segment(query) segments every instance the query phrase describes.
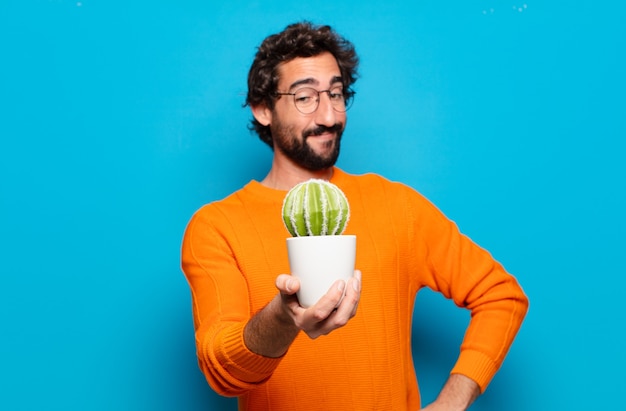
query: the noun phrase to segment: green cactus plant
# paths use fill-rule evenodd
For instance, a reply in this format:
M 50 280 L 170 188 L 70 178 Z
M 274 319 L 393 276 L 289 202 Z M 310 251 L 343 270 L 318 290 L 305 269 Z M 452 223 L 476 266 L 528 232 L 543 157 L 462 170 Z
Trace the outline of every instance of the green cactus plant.
M 282 210 L 283 221 L 288 231 L 293 237 L 308 236 L 341 235 L 344 231 L 350 215 L 349 204 L 345 195 L 337 186 L 327 181 L 319 179 L 311 179 L 294 186 L 287 194 L 284 200 Z

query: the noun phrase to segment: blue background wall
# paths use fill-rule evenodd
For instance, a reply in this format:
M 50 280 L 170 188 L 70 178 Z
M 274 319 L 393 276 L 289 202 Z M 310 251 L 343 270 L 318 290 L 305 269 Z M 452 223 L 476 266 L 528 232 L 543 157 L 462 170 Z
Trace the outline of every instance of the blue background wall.
M 234 409 L 236 402 L 213 395 L 196 365 L 188 288 L 179 267 L 179 243 L 189 217 L 200 205 L 220 198 L 267 171 L 272 153 L 245 129 L 250 113 L 242 108 L 247 70 L 259 41 L 293 21 L 305 18 L 331 24 L 355 43 L 362 59 L 361 74 L 339 165 L 351 173 L 372 171 L 408 183 L 425 194 L 477 242 L 487 248 L 516 275 L 531 298 L 531 310 L 505 364 L 474 410 L 554 410 L 613 409 L 623 390 L 625 359 L 622 341 L 626 202 L 624 181 L 626 8 L 622 2 L 540 2 L 511 0 L 379 2 L 370 0 L 217 2 L 189 1 L 1 0 L 0 13 L 0 410 L 187 410 Z M 418 296 L 415 320 L 416 367 L 425 401 L 433 400 L 455 359 L 468 315 L 437 295 L 426 291 Z

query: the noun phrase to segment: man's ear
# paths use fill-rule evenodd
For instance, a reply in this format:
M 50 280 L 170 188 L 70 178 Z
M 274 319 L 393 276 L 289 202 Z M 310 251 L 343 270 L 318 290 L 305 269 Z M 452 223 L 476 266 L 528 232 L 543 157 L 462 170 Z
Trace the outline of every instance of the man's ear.
M 264 126 L 270 125 L 272 118 L 272 111 L 267 107 L 265 103 L 260 104 L 252 107 L 251 108 L 253 115 L 258 122 Z

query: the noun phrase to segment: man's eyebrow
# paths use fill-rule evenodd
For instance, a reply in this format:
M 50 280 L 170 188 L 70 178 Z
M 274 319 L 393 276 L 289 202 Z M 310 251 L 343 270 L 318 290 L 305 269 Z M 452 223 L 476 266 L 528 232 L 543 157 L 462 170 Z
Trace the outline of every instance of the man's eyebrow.
M 330 83 L 332 85 L 336 84 L 337 83 L 342 83 L 343 85 L 343 80 L 341 76 L 337 76 L 333 77 Z
M 297 87 L 303 85 L 320 85 L 319 81 L 314 78 L 307 78 L 299 80 L 298 80 L 291 84 L 288 90 L 292 90 Z M 343 83 L 342 77 L 340 76 L 336 76 L 331 79 L 330 84 L 331 85 L 333 85 L 337 83 Z
M 307 78 L 299 80 L 298 80 L 291 84 L 288 90 L 292 90 L 297 87 L 301 85 L 318 85 L 319 83 L 316 79 L 312 78 Z

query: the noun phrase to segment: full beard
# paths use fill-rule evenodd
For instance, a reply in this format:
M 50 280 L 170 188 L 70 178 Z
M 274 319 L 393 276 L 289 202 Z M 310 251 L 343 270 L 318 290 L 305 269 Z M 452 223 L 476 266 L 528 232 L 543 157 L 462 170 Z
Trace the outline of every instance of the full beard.
M 318 171 L 332 167 L 336 162 L 339 156 L 341 139 L 344 127 L 340 122 L 331 127 L 321 126 L 314 129 L 305 130 L 302 134 L 302 139 L 295 138 L 291 128 L 283 128 L 278 124 L 272 131 L 274 145 L 274 149 L 278 149 L 294 162 L 300 166 L 310 171 Z M 325 152 L 321 154 L 316 153 L 306 140 L 310 137 L 320 135 L 327 132 L 331 132 L 335 133 L 335 138 L 324 143 Z

